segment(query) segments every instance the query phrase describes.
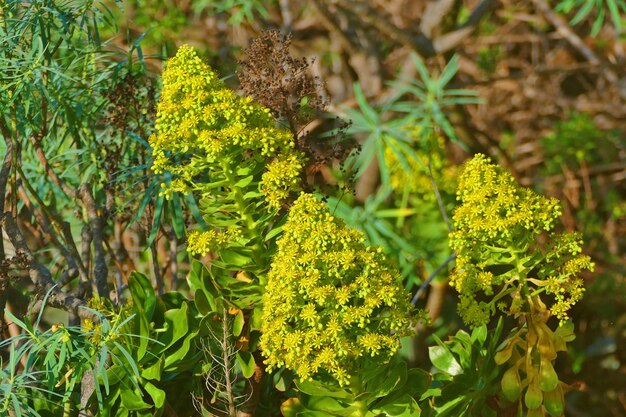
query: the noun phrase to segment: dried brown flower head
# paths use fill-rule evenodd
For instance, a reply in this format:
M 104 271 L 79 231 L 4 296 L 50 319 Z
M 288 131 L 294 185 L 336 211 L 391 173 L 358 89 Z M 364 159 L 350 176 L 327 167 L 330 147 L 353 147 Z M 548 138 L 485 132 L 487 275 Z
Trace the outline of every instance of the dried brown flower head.
M 245 51 L 237 73 L 243 93 L 271 110 L 274 117 L 281 123 L 286 124 L 296 140 L 298 148 L 306 154 L 310 163 L 308 171 L 313 173 L 334 160 L 342 162 L 348 155 L 355 145 L 353 141 L 347 139 L 344 133 L 348 123 L 339 119 L 324 119 L 323 124 L 329 130 L 334 131 L 334 135 L 313 134 L 308 128 L 313 120 L 321 120 L 328 103 L 323 95 L 324 85 L 321 79 L 310 74 L 310 68 L 314 60 L 293 57 L 289 51 L 292 39 L 291 35 L 282 35 L 278 30 L 267 30 L 255 39 Z

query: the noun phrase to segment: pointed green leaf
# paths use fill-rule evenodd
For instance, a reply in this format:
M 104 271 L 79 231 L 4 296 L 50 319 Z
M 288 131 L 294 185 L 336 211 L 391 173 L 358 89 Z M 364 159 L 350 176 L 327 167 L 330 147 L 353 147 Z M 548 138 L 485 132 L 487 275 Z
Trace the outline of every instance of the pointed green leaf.
M 215 302 L 210 297 L 203 289 L 198 289 L 195 293 L 194 302 L 199 313 L 205 316 L 211 312 L 216 310 L 215 306 Z
M 121 400 L 124 407 L 131 411 L 136 411 L 148 409 L 152 407 L 143 401 L 141 394 L 137 392 L 133 389 L 121 389 Z
M 157 361 L 152 365 L 142 370 L 141 375 L 144 379 L 151 380 L 160 380 L 162 374 L 164 363 L 164 358 L 162 354 Z
M 371 107 L 367 101 L 359 84 L 355 83 L 353 87 L 354 91 L 355 97 L 365 119 L 370 127 L 377 127 L 380 123 L 380 119 L 376 111 Z
M 421 414 L 421 410 L 414 398 L 413 398 L 407 394 L 404 394 L 398 398 L 395 398 L 391 401 L 385 398 L 378 404 L 374 410 L 375 413 L 384 413 L 385 416 L 392 417 L 419 417 Z
M 429 356 L 431 361 L 435 367 L 451 375 L 457 375 L 462 373 L 462 368 L 456 360 L 453 355 L 447 347 L 443 346 L 430 346 L 429 349 Z
M 234 336 L 238 337 L 241 333 L 244 325 L 244 317 L 243 313 L 240 309 L 235 316 L 233 323 L 233 327 L 232 331 Z
M 150 280 L 144 275 L 136 271 L 131 273 L 128 284 L 132 299 L 134 304 L 142 307 L 148 322 L 152 319 L 156 305 L 156 296 Z
M 164 352 L 175 343 L 186 335 L 189 331 L 188 312 L 188 308 L 187 304 L 183 304 L 180 309 L 172 309 L 165 312 L 165 320 L 167 327 L 166 331 L 159 341 L 165 344 L 160 350 L 160 352 Z
M 156 237 L 161 223 L 161 219 L 166 200 L 164 196 L 159 196 L 156 201 L 155 206 L 152 227 L 148 238 L 145 246 L 151 246 L 154 241 Z
M 166 395 L 164 391 L 158 388 L 150 382 L 143 382 L 143 387 L 148 393 L 152 398 L 154 404 L 157 409 L 161 409 L 165 402 Z
M 313 380 L 308 381 L 295 381 L 296 385 L 300 391 L 306 394 L 314 396 L 327 396 L 337 398 L 349 398 L 350 394 L 344 389 L 340 388 L 336 386 L 328 385 L 324 385 L 323 383 Z
M 236 359 L 237 363 L 241 370 L 245 378 L 250 378 L 254 375 L 255 369 L 255 362 L 254 358 L 250 352 L 244 351 L 239 351 L 236 355 Z

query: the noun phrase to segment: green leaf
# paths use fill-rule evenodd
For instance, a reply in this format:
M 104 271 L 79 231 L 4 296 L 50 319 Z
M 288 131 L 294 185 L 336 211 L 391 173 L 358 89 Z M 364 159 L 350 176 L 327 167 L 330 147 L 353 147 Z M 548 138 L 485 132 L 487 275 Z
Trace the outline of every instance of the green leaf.
M 150 333 L 151 332 L 150 323 L 156 307 L 156 296 L 149 280 L 144 275 L 134 271 L 129 278 L 129 288 L 133 301 L 132 307 L 136 314 L 136 322 L 139 327 L 137 331 L 140 337 L 138 341 L 137 352 L 137 360 L 141 359 L 147 351 Z
M 165 344 L 160 351 L 162 353 L 169 349 L 172 345 L 189 333 L 188 312 L 188 308 L 187 304 L 183 304 L 180 309 L 173 309 L 165 312 L 165 321 L 167 325 L 166 333 L 158 340 Z
M 146 247 L 150 247 L 154 241 L 157 235 L 160 226 L 161 220 L 162 215 L 166 200 L 164 196 L 159 196 L 156 201 L 152 226 L 149 236 L 146 243 Z
M 430 386 L 432 381 L 432 375 L 425 370 L 418 368 L 412 368 L 407 370 L 407 380 L 405 385 L 409 394 L 413 397 L 419 398 Z
M 404 394 L 398 398 L 394 398 L 393 400 L 383 399 L 376 407 L 373 411 L 377 413 L 383 413 L 387 416 L 392 417 L 419 417 L 421 414 L 421 410 L 414 398 L 407 394 Z
M 143 401 L 141 394 L 136 392 L 135 390 L 127 389 L 121 389 L 121 400 L 124 407 L 131 411 L 136 411 L 149 409 L 152 407 Z
M 244 317 L 243 313 L 240 309 L 235 316 L 233 324 L 233 330 L 232 328 L 233 335 L 237 337 L 241 334 L 244 324 Z
M 164 371 L 177 371 L 179 372 L 194 364 L 182 363 L 187 357 L 196 353 L 191 350 L 192 343 L 200 330 L 196 330 L 185 337 L 179 347 L 175 351 L 168 350 L 168 351 L 165 357 Z
M 235 187 L 242 188 L 244 188 L 251 184 L 254 179 L 255 178 L 251 175 L 250 175 L 239 180 L 235 185 Z
M 105 367 L 109 352 L 108 345 L 105 344 L 102 349 L 99 355 L 98 366 L 94 371 L 98 377 L 100 377 L 105 388 L 105 393 L 109 396 L 109 390 L 110 386 L 109 385 L 108 374 Z
M 405 217 L 413 215 L 419 212 L 416 208 L 406 208 L 400 208 L 382 209 L 376 211 L 376 216 L 380 218 L 390 218 Z
M 35 319 L 34 327 L 39 327 L 39 324 L 43 316 L 43 315 L 47 301 L 49 297 L 56 288 L 58 286 L 54 285 L 47 291 L 41 303 L 41 307 L 38 315 L 36 321 Z
M 281 392 L 286 392 L 291 386 L 293 382 L 294 378 L 293 374 L 289 370 L 282 369 L 274 374 L 273 379 L 275 388 Z
M 116 385 L 124 378 L 128 375 L 128 372 L 120 365 L 115 364 L 106 370 L 107 375 L 106 379 L 108 380 L 109 385 Z M 102 375 L 98 375 L 98 380 L 103 383 Z
M 439 84 L 442 89 L 447 85 L 457 72 L 459 68 L 458 60 L 458 56 L 459 55 L 455 54 L 446 65 L 439 78 Z
M 472 367 L 472 356 L 474 349 L 471 338 L 469 334 L 463 330 L 459 330 L 453 339 L 454 342 L 448 345 L 447 345 L 451 352 L 458 354 L 456 357 L 458 361 L 463 369 L 468 369 Z
M 130 367 L 133 372 L 133 376 L 138 377 L 139 375 L 139 371 L 137 367 L 137 364 L 130 353 L 118 342 L 114 340 L 113 344 L 119 351 L 122 355 L 126 361 L 126 363 L 124 363 L 123 367 L 127 369 L 126 364 Z
M 456 398 L 452 398 L 447 401 L 441 406 L 435 407 L 438 417 L 448 417 L 466 416 L 465 411 L 468 407 L 469 403 L 464 396 L 460 396 Z
M 337 398 L 349 398 L 350 395 L 345 389 L 334 386 L 328 386 L 321 383 L 317 381 L 312 380 L 310 381 L 295 381 L 296 385 L 300 391 L 306 394 L 314 396 L 325 396 Z
M 613 24 L 617 30 L 618 34 L 621 32 L 622 28 L 621 21 L 622 17 L 620 14 L 619 7 L 616 0 L 612 0 L 607 1 L 607 5 Z M 621 6 L 626 13 L 626 3 L 621 2 Z
M 11 402 L 13 403 L 13 410 L 15 411 L 16 417 L 20 417 L 23 415 L 21 414 L 22 406 L 21 401 L 19 400 L 15 394 L 16 393 L 11 392 L 10 394 L 11 398 Z
M 192 268 L 187 277 L 188 282 L 191 290 L 194 292 L 200 289 L 204 290 L 208 300 L 215 300 L 219 295 L 216 285 L 211 275 L 211 271 L 199 261 L 194 259 L 192 262 Z
M 245 201 L 246 200 L 256 200 L 263 196 L 264 196 L 264 194 L 260 192 L 256 191 L 248 191 L 250 192 L 246 192 L 243 197 Z
M 29 321 L 27 317 L 25 317 L 26 324 L 24 321 L 23 321 L 19 319 L 10 312 L 8 308 L 7 307 L 4 311 L 6 315 L 10 318 L 13 323 L 24 330 L 32 336 L 34 337 L 34 332 L 32 326 Z
M 384 135 L 381 135 L 379 140 L 376 141 L 376 155 L 378 163 L 381 180 L 382 184 L 389 187 L 390 181 L 390 172 L 389 167 L 385 159 L 385 151 L 386 147 L 385 144 Z
M 198 327 L 200 337 L 202 337 L 220 334 L 224 331 L 221 323 L 215 314 L 215 313 L 206 316 L 202 318 Z
M 182 239 L 184 234 L 184 220 L 181 202 L 180 199 L 179 194 L 176 193 L 172 195 L 171 202 L 171 211 L 172 225 L 176 235 L 177 239 Z
M 266 242 L 271 240 L 275 237 L 279 235 L 283 230 L 283 226 L 284 222 L 281 222 L 280 226 L 275 226 L 265 235 L 264 240 Z
M 456 360 L 453 355 L 447 347 L 443 346 L 430 346 L 429 349 L 429 355 L 430 359 L 434 366 L 440 370 L 445 372 L 451 375 L 457 375 L 462 373 L 462 368 Z
M 196 259 L 192 259 L 191 264 L 191 268 L 186 278 L 190 290 L 193 294 L 199 289 L 203 287 L 204 266 L 201 262 Z
M 335 398 L 324 396 L 313 396 L 303 399 L 303 405 L 311 411 L 322 411 L 328 414 L 326 415 L 341 416 L 348 416 L 353 415 L 357 407 L 347 407 Z
M 252 311 L 249 323 L 250 330 L 261 330 L 263 322 L 263 313 L 262 306 L 257 303 L 254 307 Z
M 148 393 L 152 398 L 154 404 L 157 409 L 161 409 L 165 402 L 166 395 L 164 391 L 158 388 L 150 382 L 144 381 L 143 387 Z
M 157 361 L 152 365 L 142 370 L 141 375 L 144 378 L 148 380 L 160 380 L 162 373 L 164 365 L 164 357 L 162 354 Z
M 195 293 L 194 299 L 194 303 L 199 313 L 205 316 L 211 312 L 216 310 L 215 303 L 211 296 L 207 296 L 206 292 L 202 289 L 198 289 Z
M 590 1 L 589 0 L 585 1 L 583 6 L 581 7 L 577 13 L 570 21 L 571 25 L 575 25 L 581 22 L 590 12 L 593 9 L 594 5 L 594 1 Z
M 383 397 L 390 393 L 398 386 L 403 386 L 407 378 L 407 371 L 406 364 L 399 361 L 398 363 L 382 366 L 383 372 L 377 374 L 366 384 L 366 389 L 369 394 L 376 398 Z
M 365 119 L 370 128 L 376 128 L 380 123 L 380 119 L 377 112 L 369 105 L 367 101 L 359 84 L 355 83 L 353 86 L 355 97 Z
M 233 250 L 229 249 L 226 249 L 220 252 L 220 259 L 226 264 L 235 267 L 242 267 L 251 263 L 251 259 L 247 256 L 241 254 Z
M 486 324 L 481 326 L 477 327 L 472 331 L 471 337 L 472 341 L 478 341 L 479 345 L 483 345 L 487 337 L 487 328 Z
M 207 225 L 202 216 L 194 198 L 192 194 L 188 194 L 183 197 L 187 207 L 191 211 L 192 215 L 202 228 L 206 228 Z
M 250 378 L 254 375 L 255 369 L 255 362 L 254 358 L 250 352 L 244 351 L 239 351 L 236 355 L 236 360 L 245 378 Z
M 354 167 L 357 171 L 356 176 L 357 178 L 361 176 L 369 165 L 376 155 L 376 147 L 375 149 L 376 141 L 376 135 L 373 134 L 367 139 L 363 145 L 361 152 L 358 156 L 354 158 Z
M 156 305 L 156 296 L 150 280 L 144 275 L 136 271 L 131 273 L 128 285 L 134 304 L 142 307 L 148 322 L 152 319 Z

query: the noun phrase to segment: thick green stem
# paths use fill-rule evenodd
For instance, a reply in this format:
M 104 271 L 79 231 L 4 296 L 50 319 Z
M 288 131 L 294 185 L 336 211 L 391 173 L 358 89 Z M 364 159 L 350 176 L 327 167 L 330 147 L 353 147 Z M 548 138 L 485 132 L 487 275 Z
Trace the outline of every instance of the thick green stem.
M 517 278 L 520 286 L 524 288 L 526 287 L 526 280 L 528 269 L 524 264 L 524 260 L 520 258 L 518 254 L 519 252 L 514 249 L 510 250 L 511 256 L 511 262 L 514 266 L 515 270 L 517 273 Z
M 241 188 L 236 185 L 238 181 L 235 176 L 229 160 L 224 160 L 222 164 L 223 171 L 231 190 L 240 215 L 246 227 L 247 235 L 258 233 L 258 225 L 251 214 L 247 210 L 247 206 Z M 252 252 L 251 257 L 256 265 L 262 264 L 264 249 L 263 247 L 257 239 L 255 239 L 255 243 L 251 246 Z
M 508 286 L 505 286 L 492 300 L 490 303 L 490 304 L 494 304 L 502 298 L 510 294 L 514 291 L 514 288 L 508 288 Z
M 546 291 L 546 287 L 542 287 L 538 288 L 534 291 L 531 293 L 531 297 L 534 297 Z
M 364 390 L 362 382 L 359 376 L 355 374 L 350 380 L 350 390 L 352 393 L 354 398 L 358 397 Z M 356 400 L 352 403 L 355 408 L 354 412 L 351 415 L 351 417 L 365 417 L 367 413 L 367 405 L 364 401 Z
M 228 160 L 224 160 L 222 164 L 223 171 L 229 185 L 229 188 L 233 191 L 234 198 L 239 210 L 239 213 L 246 226 L 246 228 L 250 231 L 254 230 L 256 225 L 254 220 L 250 214 L 246 210 L 246 206 L 244 197 L 240 187 L 236 186 L 237 180 L 233 174 L 233 170 Z

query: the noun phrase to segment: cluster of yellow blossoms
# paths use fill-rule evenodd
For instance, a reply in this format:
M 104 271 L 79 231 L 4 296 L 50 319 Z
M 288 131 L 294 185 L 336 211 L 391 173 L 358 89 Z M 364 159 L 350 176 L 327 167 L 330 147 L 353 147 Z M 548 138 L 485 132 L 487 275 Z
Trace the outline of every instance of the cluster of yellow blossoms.
M 153 169 L 157 174 L 168 170 L 176 179 L 173 183 L 174 191 L 196 190 L 201 192 L 220 187 L 236 187 L 244 177 L 254 175 L 254 184 L 263 192 L 270 207 L 277 209 L 289 193 L 299 191 L 299 177 L 304 157 L 295 147 L 294 138 L 288 130 L 277 128 L 269 110 L 247 98 L 240 97 L 233 91 L 225 87 L 212 69 L 199 58 L 193 48 L 183 45 L 174 57 L 167 62 L 163 77 L 163 87 L 158 106 L 155 135 L 150 138 L 154 159 Z M 170 186 L 166 184 L 164 192 L 167 196 Z
M 508 313 L 517 316 L 528 313 L 528 296 L 542 292 L 553 295 L 554 301 L 549 312 L 563 321 L 567 318 L 568 309 L 582 297 L 583 284 L 578 275 L 582 270 L 594 268 L 590 258 L 580 253 L 582 242 L 578 233 L 559 234 L 552 231 L 561 212 L 558 200 L 545 198 L 526 188 L 520 187 L 511 175 L 493 163 L 483 155 L 479 154 L 465 164 L 459 183 L 457 197 L 462 203 L 456 210 L 453 218 L 454 230 L 450 235 L 450 245 L 457 255 L 456 269 L 451 278 L 451 284 L 460 294 L 459 312 L 466 322 L 473 325 L 486 323 L 497 305 Z M 491 301 L 479 301 L 481 293 L 487 296 L 493 296 Z M 508 295 L 513 297 L 511 304 L 499 300 Z
M 241 236 L 240 230 L 230 228 L 224 231 L 209 230 L 204 232 L 196 231 L 192 231 L 188 236 L 188 244 L 187 251 L 195 255 L 204 255 L 208 253 L 216 253 L 221 249 L 237 241 Z
M 278 252 L 273 261 L 263 299 L 263 334 L 261 338 L 261 347 L 269 369 L 282 366 L 292 369 L 303 381 L 319 375 L 331 376 L 342 385 L 346 385 L 359 357 L 364 356 L 376 357 L 385 362 L 398 350 L 400 337 L 409 333 L 412 307 L 409 302 L 409 296 L 399 281 L 397 272 L 388 266 L 381 250 L 367 247 L 362 232 L 349 228 L 330 214 L 325 204 L 308 194 L 302 194 L 290 210 L 283 237 L 278 241 Z

